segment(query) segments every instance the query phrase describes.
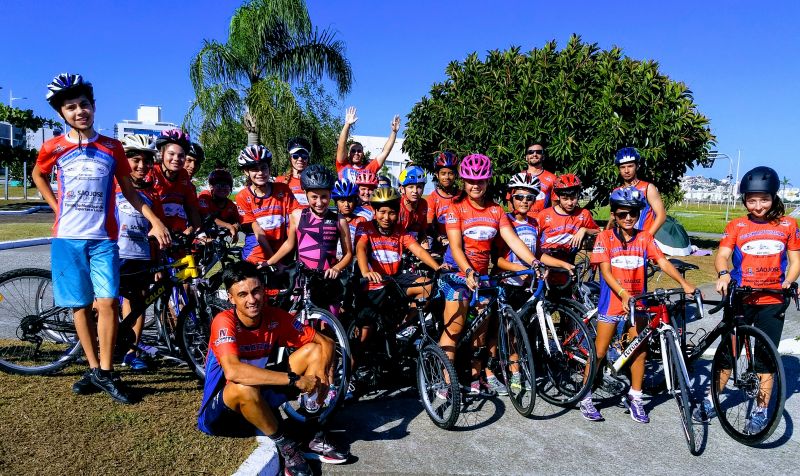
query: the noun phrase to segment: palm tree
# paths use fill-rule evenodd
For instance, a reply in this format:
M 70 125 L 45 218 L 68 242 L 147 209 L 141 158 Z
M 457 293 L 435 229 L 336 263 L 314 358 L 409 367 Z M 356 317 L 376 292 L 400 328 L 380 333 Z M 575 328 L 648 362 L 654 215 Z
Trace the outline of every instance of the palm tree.
M 196 97 L 187 115 L 186 122 L 196 124 L 200 131 L 211 131 L 224 121 L 242 122 L 248 134 L 248 144 L 263 143 L 276 149 L 282 148 L 281 136 L 275 134 L 286 129 L 287 123 L 300 113 L 290 84 L 307 81 L 317 81 L 326 76 L 335 82 L 339 94 L 343 95 L 349 91 L 352 81 L 352 69 L 344 54 L 344 44 L 328 30 L 320 31 L 313 27 L 304 0 L 250 0 L 237 9 L 231 20 L 227 42 L 223 43 L 208 39 L 190 65 L 190 76 Z M 191 119 L 199 112 L 199 124 Z
M 785 202 L 786 198 L 786 194 L 785 191 L 786 187 L 792 185 L 790 180 L 789 178 L 784 176 L 781 182 L 783 194 L 782 198 Z

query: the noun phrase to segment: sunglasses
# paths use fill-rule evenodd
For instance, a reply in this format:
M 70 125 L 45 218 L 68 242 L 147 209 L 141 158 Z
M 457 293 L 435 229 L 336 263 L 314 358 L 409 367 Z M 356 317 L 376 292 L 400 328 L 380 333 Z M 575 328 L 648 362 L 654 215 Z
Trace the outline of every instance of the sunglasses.
M 530 149 L 525 152 L 529 155 L 537 154 L 541 155 L 545 152 L 544 151 L 543 149 Z
M 270 167 L 268 163 L 262 163 L 264 164 L 259 164 L 251 166 L 245 167 L 244 168 L 245 171 L 269 171 Z
M 307 161 L 309 160 L 309 156 L 308 154 L 294 153 L 295 154 L 291 154 L 291 158 L 297 160 L 302 160 Z
M 624 220 L 628 218 L 629 217 L 634 218 L 638 218 L 640 215 L 640 211 L 636 210 L 637 211 L 621 212 L 615 212 L 615 216 L 619 219 Z
M 536 199 L 536 195 L 530 194 L 517 194 L 513 195 L 513 198 L 519 201 L 533 201 Z
M 361 148 L 351 148 L 349 152 L 352 154 L 359 153 L 363 153 L 363 149 Z

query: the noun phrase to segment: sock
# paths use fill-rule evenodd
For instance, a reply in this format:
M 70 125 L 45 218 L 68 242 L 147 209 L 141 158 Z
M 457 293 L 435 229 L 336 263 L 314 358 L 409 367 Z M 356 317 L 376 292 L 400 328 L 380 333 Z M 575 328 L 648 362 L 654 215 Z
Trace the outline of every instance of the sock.
M 628 393 L 633 399 L 641 399 L 642 395 L 642 391 L 638 391 L 634 390 L 631 388 Z
M 592 401 L 593 397 L 593 394 L 590 390 L 585 396 L 583 399 L 585 401 Z
M 713 403 L 713 400 L 711 395 L 709 393 L 705 398 L 709 403 Z
M 289 441 L 280 428 L 276 432 L 271 435 L 266 435 L 275 443 L 276 447 L 280 447 Z

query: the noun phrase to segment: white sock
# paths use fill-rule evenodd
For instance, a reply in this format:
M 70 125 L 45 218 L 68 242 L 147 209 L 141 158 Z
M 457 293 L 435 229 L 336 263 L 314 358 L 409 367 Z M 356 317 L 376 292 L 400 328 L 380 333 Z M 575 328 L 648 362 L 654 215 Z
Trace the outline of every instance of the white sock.
M 593 395 L 591 391 L 589 391 L 583 399 L 583 401 L 592 401 L 593 397 Z
M 642 391 L 638 391 L 634 390 L 631 388 L 628 393 L 633 399 L 641 399 L 642 397 Z

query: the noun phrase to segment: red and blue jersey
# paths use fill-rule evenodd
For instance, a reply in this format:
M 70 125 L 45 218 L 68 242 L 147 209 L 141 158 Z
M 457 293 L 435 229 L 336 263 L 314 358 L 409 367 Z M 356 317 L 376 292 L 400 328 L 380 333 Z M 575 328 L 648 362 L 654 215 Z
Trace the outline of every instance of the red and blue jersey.
M 423 199 L 416 201 L 416 208 L 413 209 L 407 204 L 405 199 L 401 199 L 401 204 L 399 213 L 398 222 L 404 230 L 413 236 L 415 240 L 419 240 L 420 235 L 423 235 L 427 227 L 428 203 Z
M 364 166 L 357 166 L 353 164 L 336 162 L 336 170 L 340 179 L 344 179 L 354 183 L 356 182 L 356 177 L 360 172 L 369 171 L 377 175 L 379 173 L 381 166 L 378 162 L 373 160 L 369 162 Z
M 365 243 L 367 247 L 368 265 L 370 270 L 385 276 L 394 276 L 399 272 L 403 253 L 415 240 L 413 236 L 403 230 L 402 226 L 396 224 L 390 234 L 385 235 L 378 230 L 374 222 L 370 221 L 359 224 L 357 230 L 356 243 Z M 375 283 L 369 282 L 369 290 L 379 289 L 383 287 L 383 283 Z
M 558 212 L 554 206 L 541 211 L 537 216 L 537 220 L 539 227 L 539 246 L 541 252 L 572 262 L 578 249 L 572 247 L 571 241 L 581 228 L 594 229 L 599 229 L 588 210 L 581 208 L 577 208 L 570 214 L 563 214 Z
M 435 223 L 437 233 L 442 236 L 446 236 L 446 212 L 454 197 L 444 197 L 438 189 L 436 189 L 426 198 L 427 208 L 427 222 L 431 223 Z
M 299 177 L 294 177 L 290 172 L 289 174 L 275 178 L 275 183 L 284 183 L 288 185 L 300 207 L 305 208 L 309 206 L 308 199 L 302 187 L 301 181 Z
M 609 229 L 598 234 L 591 257 L 591 264 L 609 263 L 612 275 L 615 279 L 632 297 L 646 292 L 646 266 L 648 260 L 656 261 L 664 257 L 651 234 L 645 231 L 640 231 L 628 241 L 623 244 L 615 229 Z M 601 273 L 600 278 L 600 294 L 597 313 L 608 316 L 616 316 L 624 314 L 622 303 L 618 295 L 611 288 Z
M 556 180 L 556 175 L 543 169 L 537 176 L 540 183 L 540 191 L 534 203 L 527 214 L 534 219 L 540 211 L 551 206 L 553 193 L 553 187 Z
M 189 227 L 188 210 L 199 210 L 199 205 L 196 193 L 196 189 L 192 183 L 188 173 L 185 169 L 180 169 L 174 180 L 168 179 L 163 172 L 162 164 L 156 164 L 151 172 L 154 179 L 153 188 L 161 201 L 165 216 L 164 225 L 172 231 L 180 234 Z
M 466 198 L 459 202 L 452 202 L 447 213 L 446 227 L 448 231 L 457 229 L 462 236 L 462 247 L 471 268 L 480 275 L 486 275 L 488 271 L 493 241 L 498 234 L 500 229 L 512 226 L 503 208 L 494 202 L 489 202 L 486 207 L 479 209 L 472 205 L 470 199 Z M 444 261 L 454 267 L 459 268 L 452 256 L 452 242 L 444 255 Z M 460 270 L 461 275 L 465 274 Z
M 56 195 L 58 204 L 52 235 L 57 238 L 78 239 L 117 239 L 119 229 L 115 216 L 115 176 L 119 181 L 130 175 L 131 170 L 122 145 L 119 141 L 99 134 L 88 140 L 77 141 L 70 138 L 67 134 L 49 140 L 42 145 L 36 163 L 39 170 L 45 174 L 50 174 L 57 167 L 58 190 Z
M 763 288 L 780 289 L 783 282 L 788 264 L 788 251 L 800 251 L 800 232 L 794 218 L 782 217 L 775 222 L 756 222 L 747 217 L 742 217 L 733 220 L 727 225 L 719 246 L 733 249 L 731 277 L 738 285 Z M 778 304 L 783 301 L 780 297 L 768 294 L 753 294 L 747 298 L 747 303 L 759 305 Z
M 288 185 L 281 183 L 272 183 L 269 196 L 258 197 L 253 192 L 250 187 L 246 187 L 237 194 L 235 198 L 242 225 L 257 222 L 264 233 L 273 253 L 277 251 L 287 237 L 288 221 L 288 215 L 295 209 L 299 207 Z M 245 243 L 242 251 L 244 259 L 251 262 L 258 263 L 268 260 L 254 233 L 247 233 L 245 237 Z
M 314 329 L 303 324 L 290 314 L 282 309 L 264 305 L 261 314 L 261 323 L 255 328 L 246 328 L 236 316 L 234 309 L 223 311 L 214 318 L 211 325 L 209 347 L 205 368 L 206 372 L 201 409 L 198 420 L 198 428 L 207 433 L 202 410 L 220 389 L 227 383 L 219 357 L 230 354 L 237 356 L 240 362 L 260 368 L 265 368 L 277 347 L 289 347 L 298 348 L 313 341 L 315 334 Z
M 633 186 L 640 191 L 644 200 L 644 208 L 641 210 L 639 219 L 634 226 L 636 229 L 649 231 L 650 227 L 656 219 L 656 214 L 649 202 L 647 198 L 648 187 L 653 186 L 651 183 L 640 180 Z M 626 187 L 621 185 L 613 190 L 619 190 Z
M 198 200 L 199 210 L 202 217 L 211 216 L 224 222 L 230 224 L 236 224 L 240 222 L 240 217 L 236 205 L 227 197 L 219 201 L 215 200 L 210 190 L 205 190 L 198 195 Z
M 534 255 L 538 255 L 537 248 L 540 231 L 536 220 L 527 216 L 522 220 L 516 220 L 513 214 L 508 213 L 507 216 L 517 235 Z M 499 255 L 508 261 L 515 264 L 524 264 L 508 246 L 500 236 L 496 237 Z M 525 284 L 527 277 L 514 277 L 506 280 L 507 283 L 518 286 Z
M 117 186 L 116 195 L 116 218 L 119 225 L 119 232 L 118 241 L 119 255 L 121 259 L 149 260 L 152 258 L 151 247 L 148 237 L 151 226 L 150 222 L 128 202 L 122 193 L 119 186 Z M 158 218 L 163 220 L 163 211 L 159 199 L 151 189 L 146 190 L 138 189 L 138 193 L 143 204 L 147 204 Z

